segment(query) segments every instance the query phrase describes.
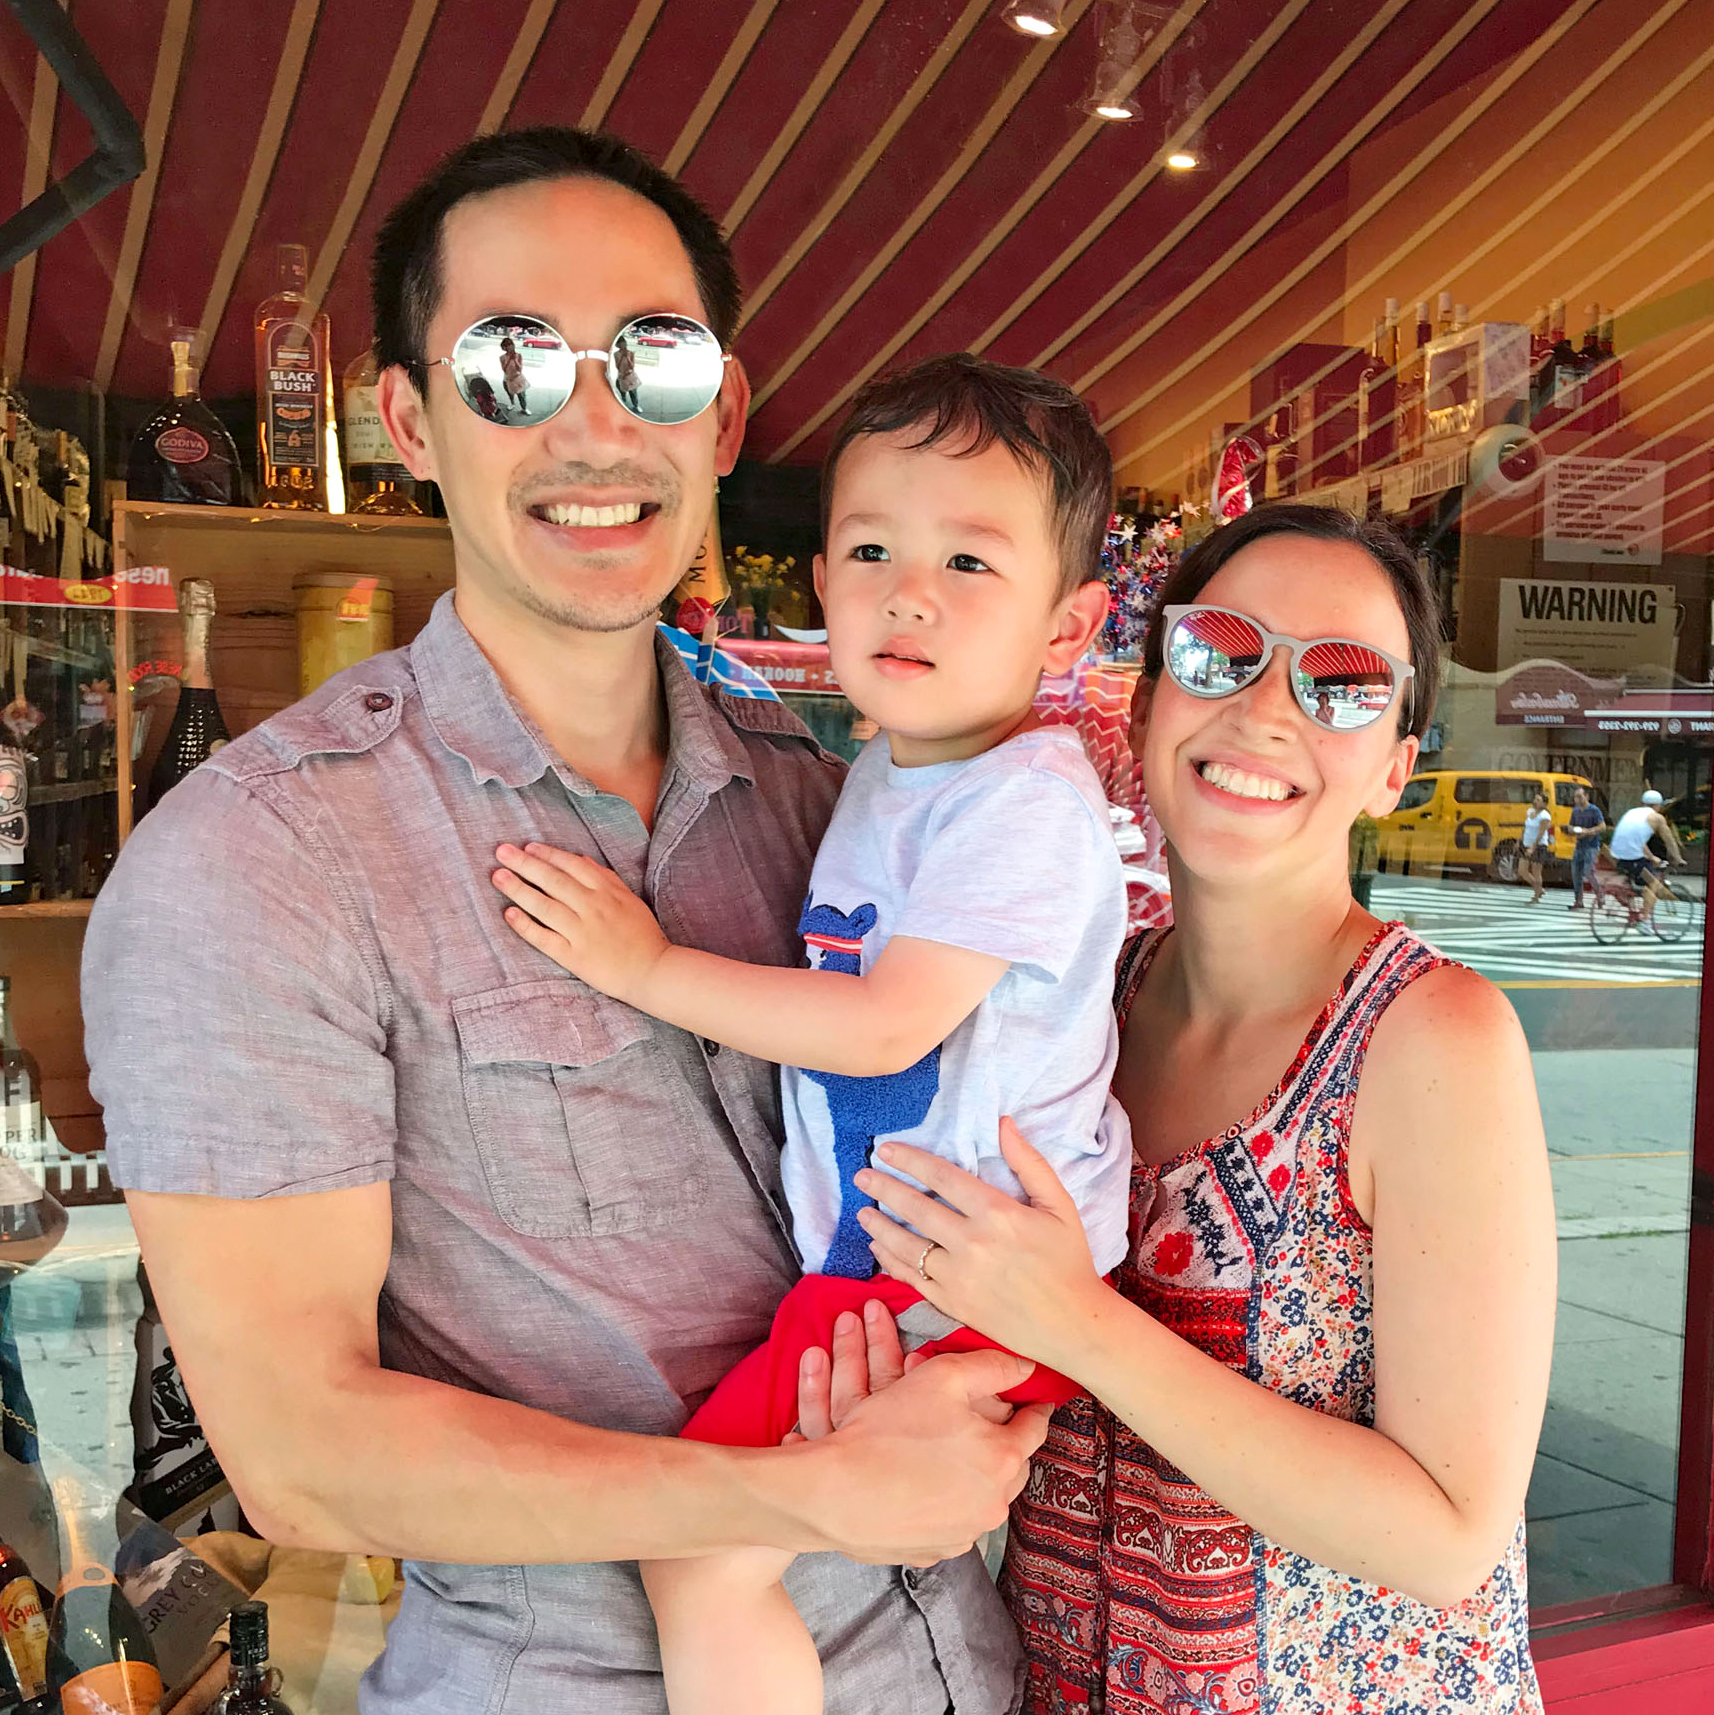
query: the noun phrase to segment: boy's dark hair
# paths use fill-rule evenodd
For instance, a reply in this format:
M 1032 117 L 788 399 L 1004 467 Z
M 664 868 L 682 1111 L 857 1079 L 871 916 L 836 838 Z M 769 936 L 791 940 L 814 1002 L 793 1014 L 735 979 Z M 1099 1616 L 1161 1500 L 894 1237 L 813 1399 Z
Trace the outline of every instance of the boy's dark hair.
M 576 177 L 601 178 L 636 193 L 660 208 L 674 224 L 691 262 L 708 324 L 725 347 L 736 334 L 743 296 L 729 247 L 715 219 L 679 182 L 631 145 L 609 134 L 545 126 L 478 137 L 445 157 L 427 179 L 390 211 L 377 234 L 370 273 L 377 367 L 402 366 L 420 393 L 426 389 L 428 329 L 441 295 L 441 233 L 447 213 L 466 198 L 513 186 Z
M 1164 583 L 1144 640 L 1142 671 L 1152 681 L 1163 672 L 1163 614 L 1166 607 L 1193 603 L 1216 574 L 1241 550 L 1264 537 L 1289 534 L 1354 546 L 1366 552 L 1388 578 L 1406 623 L 1413 676 L 1399 703 L 1399 736 L 1424 736 L 1430 725 L 1440 677 L 1441 633 L 1439 606 L 1428 575 L 1404 540 L 1385 521 L 1360 519 L 1337 507 L 1271 501 L 1220 527 L 1189 549 Z
M 868 383 L 857 395 L 824 460 L 821 482 L 822 535 L 827 540 L 835 472 L 841 457 L 857 437 L 921 431 L 908 445 L 915 451 L 951 442 L 958 456 L 974 456 L 999 441 L 1023 467 L 1041 475 L 1048 488 L 1049 521 L 1061 562 L 1060 598 L 1102 575 L 1100 557 L 1111 512 L 1114 479 L 1110 452 L 1085 403 L 1067 385 L 1038 371 L 1005 366 L 963 352 L 934 357 Z

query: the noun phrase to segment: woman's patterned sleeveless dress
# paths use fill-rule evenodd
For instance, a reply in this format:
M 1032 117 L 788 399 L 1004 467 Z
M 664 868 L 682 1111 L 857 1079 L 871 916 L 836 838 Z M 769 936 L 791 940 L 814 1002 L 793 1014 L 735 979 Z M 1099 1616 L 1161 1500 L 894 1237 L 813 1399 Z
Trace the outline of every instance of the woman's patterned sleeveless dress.
M 1529 1650 L 1523 1521 L 1490 1579 L 1469 1600 L 1445 1611 L 1309 1561 L 1246 1527 L 1087 1395 L 1060 1409 L 1014 1509 L 1001 1587 L 1020 1631 L 1029 1668 L 1024 1715 L 1437 1715 L 1444 1711 L 1534 1715 L 1543 1707 Z M 1247 1121 L 1158 1167 L 1134 1167 L 1129 1252 L 1115 1279 L 1122 1293 L 1192 1344 L 1293 1401 L 1362 1425 L 1374 1422 L 1371 1235 L 1351 1200 L 1345 1157 L 1359 1073 L 1376 1020 L 1409 982 L 1448 961 L 1396 924 L 1377 932 L 1313 1027 L 1286 1076 Z M 1122 955 L 1118 991 L 1121 1026 L 1161 935 L 1139 936 Z

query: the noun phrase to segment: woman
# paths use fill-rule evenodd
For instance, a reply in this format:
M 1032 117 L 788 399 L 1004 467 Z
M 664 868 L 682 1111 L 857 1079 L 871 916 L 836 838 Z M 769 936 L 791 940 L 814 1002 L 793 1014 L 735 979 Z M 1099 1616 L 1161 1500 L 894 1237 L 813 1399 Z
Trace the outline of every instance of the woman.
M 1533 797 L 1530 809 L 1525 815 L 1521 846 L 1520 875 L 1532 887 L 1532 895 L 1528 903 L 1532 905 L 1542 899 L 1544 886 L 1543 869 L 1545 859 L 1552 854 L 1554 839 L 1553 820 L 1546 795 L 1538 790 Z
M 1002 1584 L 1027 1653 L 1029 1715 L 1182 1711 L 1539 1711 L 1528 1646 L 1522 1509 L 1547 1392 L 1556 1286 L 1551 1187 L 1527 1047 L 1510 1005 L 1488 982 L 1354 904 L 1347 880 L 1347 831 L 1358 813 L 1387 814 L 1412 770 L 1438 678 L 1438 617 L 1416 560 L 1389 531 L 1326 509 L 1287 506 L 1255 511 L 1193 549 L 1167 584 L 1133 708 L 1132 739 L 1167 844 L 1176 922 L 1127 946 L 1118 983 L 1123 1042 L 1114 1086 L 1133 1123 L 1132 1250 L 1109 1284 L 1097 1278 L 1067 1197 L 1040 1157 L 1014 1132 L 1005 1145 L 1028 1206 L 902 1144 L 881 1145 L 881 1160 L 927 1184 L 941 1202 L 871 1169 L 858 1181 L 885 1209 L 863 1215 L 880 1263 L 951 1316 L 1081 1381 L 1092 1395 L 1061 1409 L 1015 1510 Z M 1295 658 L 1291 639 L 1341 639 Z M 1316 719 L 1323 688 L 1335 719 Z

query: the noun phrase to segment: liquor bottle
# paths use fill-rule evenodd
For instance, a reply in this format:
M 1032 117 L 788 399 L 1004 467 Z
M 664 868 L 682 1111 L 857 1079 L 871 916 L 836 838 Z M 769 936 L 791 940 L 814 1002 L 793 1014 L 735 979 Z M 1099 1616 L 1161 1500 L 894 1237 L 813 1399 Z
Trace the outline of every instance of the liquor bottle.
M 422 515 L 415 497 L 415 482 L 402 462 L 381 418 L 376 401 L 377 372 L 372 351 L 366 348 L 344 371 L 345 450 L 348 472 L 346 488 L 347 505 L 353 512 L 367 514 Z
M 1392 462 L 1395 446 L 1397 300 L 1387 300 L 1392 312 L 1376 320 L 1371 349 L 1358 375 L 1358 431 L 1361 469 L 1369 469 Z
M 56 1484 L 68 1552 L 49 1628 L 48 1677 L 64 1715 L 151 1715 L 161 1702 L 165 1691 L 152 1645 L 141 1618 L 121 1590 L 111 1569 L 90 1551 L 75 1491 L 66 1483 Z
M 0 975 L 0 1153 L 14 1162 L 28 1165 L 41 1162 L 50 1151 L 41 1111 L 42 1077 L 36 1058 L 21 1045 L 14 1027 L 10 977 Z
M 1558 420 L 1577 410 L 1582 403 L 1581 390 L 1584 371 L 1577 350 L 1568 336 L 1564 300 L 1554 300 L 1551 316 L 1551 330 L 1554 342 L 1549 359 L 1549 377 L 1546 392 L 1546 403 L 1553 420 Z
M 276 291 L 257 308 L 255 326 L 258 405 L 258 499 L 267 508 L 329 510 L 329 477 L 327 447 L 332 416 L 332 390 L 328 319 L 324 312 L 314 311 L 303 291 L 307 283 L 307 253 L 302 245 L 282 244 L 277 249 Z
M 268 1605 L 258 1601 L 247 1601 L 232 1609 L 229 1622 L 229 1683 L 215 1706 L 216 1715 L 292 1715 L 289 1707 L 278 1695 L 282 1678 L 269 1662 Z
M 1420 301 L 1416 307 L 1413 348 L 1402 356 L 1397 385 L 1397 434 L 1398 456 L 1401 461 L 1419 456 L 1426 437 L 1426 390 L 1427 346 L 1433 334 L 1428 302 Z
M 1619 389 L 1623 374 L 1622 366 L 1616 356 L 1614 329 L 1614 312 L 1612 306 L 1608 306 L 1601 321 L 1598 339 L 1600 368 L 1598 374 L 1600 400 L 1594 429 L 1609 430 L 1621 420 L 1622 412 Z
M 1600 363 L 1599 327 L 1600 319 L 1599 304 L 1591 303 L 1585 309 L 1585 333 L 1578 351 L 1586 374 L 1591 371 Z
M 48 1624 L 43 1610 L 42 1593 L 21 1556 L 9 1545 L 0 1541 L 0 1639 L 5 1647 L 0 1652 L 0 1708 L 9 1711 L 27 1708 L 44 1695 L 47 1688 Z
M 183 623 L 182 665 L 178 701 L 165 740 L 149 777 L 148 806 L 152 808 L 175 785 L 229 741 L 230 736 L 216 697 L 209 662 L 209 642 L 216 605 L 213 584 L 204 579 L 186 579 L 180 584 L 178 601 Z
M 242 504 L 241 477 L 237 449 L 228 431 L 200 396 L 199 330 L 174 326 L 168 334 L 172 365 L 171 398 L 133 438 L 127 469 L 127 496 L 149 501 L 232 506 Z
M 8 744 L 0 744 L 0 905 L 24 903 L 28 898 L 30 877 L 28 860 L 30 759 L 24 749 Z
M 1450 291 L 1441 291 L 1438 297 L 1435 331 L 1437 338 L 1454 332 L 1454 301 Z
M 1460 302 L 1454 305 L 1452 332 L 1462 332 L 1468 324 L 1469 316 L 1469 309 L 1467 304 Z

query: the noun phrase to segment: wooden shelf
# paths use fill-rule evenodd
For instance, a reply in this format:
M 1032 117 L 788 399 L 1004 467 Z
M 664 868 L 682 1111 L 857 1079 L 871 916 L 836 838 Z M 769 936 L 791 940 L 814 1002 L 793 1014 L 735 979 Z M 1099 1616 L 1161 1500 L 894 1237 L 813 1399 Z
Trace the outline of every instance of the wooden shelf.
M 88 918 L 94 903 L 92 899 L 72 899 L 68 900 L 42 900 L 10 905 L 0 904 L 0 924 L 22 920 L 63 919 Z
M 447 520 L 421 516 L 347 513 L 335 514 L 311 510 L 257 509 L 126 500 L 115 501 L 113 511 L 129 520 L 159 520 L 208 529 L 226 528 L 236 524 L 284 529 L 303 536 L 318 533 L 347 534 L 390 533 L 396 531 L 449 535 Z

